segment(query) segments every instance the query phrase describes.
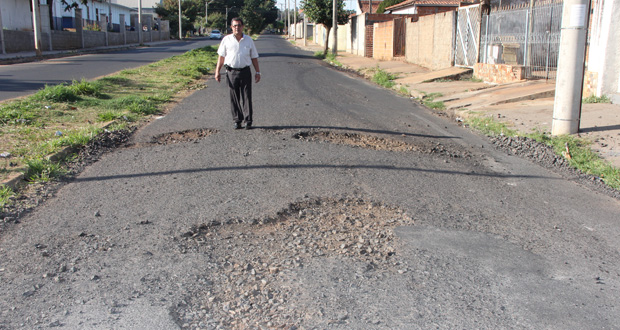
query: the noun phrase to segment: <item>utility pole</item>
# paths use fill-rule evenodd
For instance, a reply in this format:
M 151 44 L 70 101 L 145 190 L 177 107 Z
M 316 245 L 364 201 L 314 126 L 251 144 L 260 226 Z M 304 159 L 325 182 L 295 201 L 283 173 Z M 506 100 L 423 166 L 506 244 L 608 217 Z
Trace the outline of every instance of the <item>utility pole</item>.
M 578 134 L 580 122 L 582 90 L 583 86 L 584 65 L 590 0 L 564 0 L 561 33 L 560 51 L 558 60 L 552 129 L 552 135 Z
M 297 22 L 298 24 L 297 15 L 297 0 L 294 0 L 294 10 L 293 14 L 295 30 L 294 28 L 294 38 L 296 41 L 297 37 Z
M 179 28 L 179 40 L 182 40 L 182 15 L 181 4 L 181 0 L 178 1 L 179 8 L 178 12 Z
M 142 19 L 142 0 L 139 0 L 138 17 L 138 27 L 136 27 L 136 31 L 138 31 L 138 41 L 141 46 L 143 44 Z
M 0 7 L 0 53 L 2 54 L 6 54 L 5 38 L 4 35 L 2 21 L 2 11 Z
M 339 0 L 333 0 L 333 18 L 332 22 L 333 38 L 333 44 L 332 53 L 334 56 L 337 55 L 337 48 L 338 40 L 337 34 L 338 22 L 337 17 L 338 19 L 337 8 L 337 1 Z
M 33 16 L 33 21 L 32 19 L 33 25 L 34 37 L 35 51 L 37 56 L 42 56 L 41 45 L 41 41 L 40 18 L 40 14 L 39 5 L 37 0 L 32 0 L 32 4 L 33 10 L 32 14 Z
M 287 38 L 291 37 L 290 36 L 290 27 L 291 23 L 290 18 L 290 0 L 287 0 L 287 34 L 288 34 Z

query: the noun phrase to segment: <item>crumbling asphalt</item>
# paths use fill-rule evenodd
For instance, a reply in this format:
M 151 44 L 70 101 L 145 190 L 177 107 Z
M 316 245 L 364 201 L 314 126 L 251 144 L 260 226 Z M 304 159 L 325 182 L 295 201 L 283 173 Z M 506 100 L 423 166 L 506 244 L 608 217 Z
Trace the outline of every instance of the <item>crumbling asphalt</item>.
M 90 151 L 91 161 L 51 192 L 36 209 L 4 224 L 0 239 L 0 329 L 86 329 L 451 329 L 458 328 L 549 329 L 618 328 L 620 265 L 617 199 L 599 191 L 570 173 L 553 170 L 518 156 L 534 149 L 533 158 L 545 159 L 545 152 L 525 141 L 491 141 L 425 109 L 411 99 L 398 96 L 354 76 L 332 70 L 306 52 L 296 50 L 279 37 L 269 36 L 258 38 L 263 80 L 255 86 L 255 130 L 233 130 L 229 116 L 226 86 L 207 79 L 206 88 L 194 93 L 165 115 L 131 135 L 110 136 L 104 144 L 117 147 L 102 154 Z M 514 151 L 512 156 L 494 146 L 500 145 Z

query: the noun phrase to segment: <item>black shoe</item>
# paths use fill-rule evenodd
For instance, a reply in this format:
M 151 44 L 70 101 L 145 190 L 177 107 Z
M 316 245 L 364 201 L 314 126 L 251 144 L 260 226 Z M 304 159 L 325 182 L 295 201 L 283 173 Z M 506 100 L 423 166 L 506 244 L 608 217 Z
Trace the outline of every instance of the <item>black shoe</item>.
M 235 129 L 241 129 L 242 127 L 241 123 L 239 122 L 237 123 L 235 123 L 234 126 Z
M 246 123 L 245 129 L 247 130 L 252 129 L 252 123 Z

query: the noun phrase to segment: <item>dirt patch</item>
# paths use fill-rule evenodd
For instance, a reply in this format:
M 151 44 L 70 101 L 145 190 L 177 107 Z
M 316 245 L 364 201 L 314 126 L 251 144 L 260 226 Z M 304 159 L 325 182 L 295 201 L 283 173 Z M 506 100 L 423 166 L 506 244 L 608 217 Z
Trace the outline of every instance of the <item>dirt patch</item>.
M 471 157 L 470 153 L 461 151 L 451 150 L 446 146 L 440 143 L 429 145 L 425 144 L 415 145 L 401 140 L 385 138 L 371 135 L 366 135 L 355 133 L 338 133 L 330 131 L 308 131 L 294 134 L 293 137 L 300 140 L 319 142 L 327 142 L 331 143 L 375 150 L 383 150 L 399 152 L 415 152 L 429 154 L 437 154 L 455 158 L 467 157 Z
M 203 290 L 186 299 L 187 304 L 178 307 L 173 313 L 182 328 L 223 328 L 242 329 L 266 327 L 272 329 L 304 327 L 304 322 L 317 322 L 304 319 L 309 312 L 286 303 L 296 294 L 283 280 L 288 272 L 303 271 L 304 267 L 318 260 L 332 260 L 339 257 L 365 264 L 364 272 L 385 271 L 396 274 L 400 272 L 393 228 L 404 225 L 413 225 L 413 220 L 399 208 L 379 203 L 347 199 L 318 199 L 292 204 L 272 218 L 245 221 L 233 220 L 199 225 L 177 237 L 179 252 L 208 254 L 213 262 L 213 270 Z
M 151 139 L 151 143 L 163 145 L 177 143 L 196 142 L 203 138 L 215 133 L 217 133 L 217 130 L 211 129 L 191 129 L 185 131 L 165 133 L 156 136 Z

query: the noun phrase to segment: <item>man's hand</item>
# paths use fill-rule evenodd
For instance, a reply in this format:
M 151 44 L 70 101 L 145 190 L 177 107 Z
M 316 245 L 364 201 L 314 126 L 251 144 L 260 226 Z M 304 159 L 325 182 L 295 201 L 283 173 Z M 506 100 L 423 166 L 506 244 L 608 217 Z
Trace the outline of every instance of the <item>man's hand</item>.
M 256 73 L 255 76 L 255 83 L 258 83 L 261 79 L 261 75 L 260 73 Z
M 215 76 L 215 80 L 219 83 L 221 80 L 221 76 L 219 71 L 217 71 L 214 76 Z

